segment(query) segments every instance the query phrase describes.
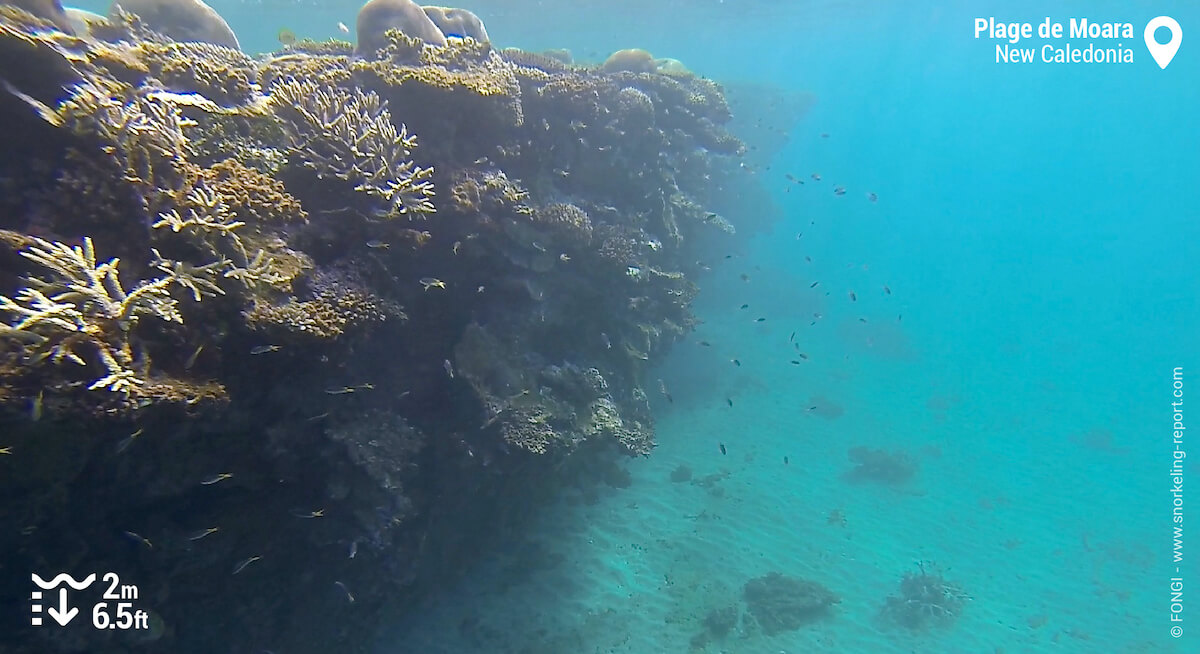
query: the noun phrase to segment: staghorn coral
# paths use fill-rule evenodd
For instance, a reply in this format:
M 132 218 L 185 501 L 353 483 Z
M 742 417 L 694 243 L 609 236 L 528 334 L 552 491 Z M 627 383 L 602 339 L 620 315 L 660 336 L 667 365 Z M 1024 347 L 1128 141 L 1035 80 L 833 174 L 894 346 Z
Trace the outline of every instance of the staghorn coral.
M 355 189 L 384 202 L 380 215 L 388 217 L 421 215 L 434 212 L 432 184 L 428 180 L 434 170 L 420 167 L 409 157 L 416 146 L 416 137 L 409 135 L 403 124 L 397 131 L 384 102 L 375 93 L 318 87 L 314 82 L 292 80 L 277 83 L 271 90 L 271 104 L 274 111 L 285 123 L 292 151 L 303 159 L 303 165 L 313 169 L 319 177 L 331 176 L 355 184 Z
M 30 285 L 19 291 L 15 298 L 0 296 L 0 310 L 14 317 L 16 321 L 0 327 L 0 335 L 24 345 L 30 362 L 49 360 L 57 365 L 67 361 L 86 366 L 89 358 L 103 366 L 108 374 L 91 382 L 90 390 L 103 388 L 128 395 L 144 382 L 144 375 L 137 370 L 131 333 L 142 315 L 152 315 L 164 321 L 182 323 L 183 319 L 168 289 L 178 278 L 173 274 L 140 283 L 130 291 L 125 291 L 118 277 L 118 259 L 97 262 L 92 239 L 84 237 L 82 248 L 38 239 L 20 255 L 47 269 L 50 274 L 46 277 L 30 276 L 27 280 Z
M 883 616 L 908 629 L 921 630 L 936 626 L 944 626 L 956 619 L 971 599 L 958 585 L 946 581 L 938 567 L 930 562 L 917 561 L 917 572 L 907 572 L 900 581 L 899 594 L 890 596 L 886 599 L 882 612 Z

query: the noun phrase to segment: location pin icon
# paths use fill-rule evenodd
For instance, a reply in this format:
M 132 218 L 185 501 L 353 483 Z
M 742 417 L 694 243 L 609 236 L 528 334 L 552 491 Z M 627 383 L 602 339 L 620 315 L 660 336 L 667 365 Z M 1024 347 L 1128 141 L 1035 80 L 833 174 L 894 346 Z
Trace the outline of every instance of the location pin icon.
M 1182 39 L 1182 30 L 1178 22 L 1168 16 L 1160 16 L 1151 20 L 1147 25 L 1144 31 L 1144 40 L 1150 53 L 1161 69 L 1165 69 L 1174 57 L 1180 46 Z M 1161 27 L 1167 27 L 1171 33 L 1171 40 L 1165 44 L 1159 44 L 1155 38 L 1155 31 Z

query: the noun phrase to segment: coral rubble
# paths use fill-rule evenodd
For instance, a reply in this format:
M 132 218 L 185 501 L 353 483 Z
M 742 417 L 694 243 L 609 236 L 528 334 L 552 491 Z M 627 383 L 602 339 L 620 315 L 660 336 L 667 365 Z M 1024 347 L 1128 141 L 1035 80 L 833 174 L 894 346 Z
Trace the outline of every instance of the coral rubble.
M 107 20 L 88 19 L 88 38 L 72 35 L 48 2 L 0 9 L 0 112 L 6 132 L 0 177 L 0 446 L 28 465 L 0 483 L 10 501 L 0 513 L 27 535 L 5 544 L 11 563 L 0 576 L 7 588 L 28 583 L 28 569 L 119 569 L 143 583 L 164 652 L 344 650 L 346 633 L 370 633 L 384 603 L 404 605 L 468 560 L 480 543 L 452 547 L 456 527 L 522 520 L 569 476 L 588 473 L 615 488 L 631 483 L 617 460 L 655 447 L 645 371 L 692 328 L 700 243 L 732 238 L 732 225 L 713 207 L 729 205 L 729 162 L 744 149 L 724 127 L 731 115 L 721 86 L 639 55 L 640 65 L 593 67 L 571 64 L 569 56 L 494 49 L 479 19 L 466 12 L 396 0 L 370 0 L 359 15 L 359 44 L 301 42 L 260 58 L 246 55 L 224 21 L 199 0 L 119 0 Z M 24 625 L 10 629 L 33 651 L 128 651 L 118 641 L 54 641 Z M 351 587 L 358 611 L 345 611 Z

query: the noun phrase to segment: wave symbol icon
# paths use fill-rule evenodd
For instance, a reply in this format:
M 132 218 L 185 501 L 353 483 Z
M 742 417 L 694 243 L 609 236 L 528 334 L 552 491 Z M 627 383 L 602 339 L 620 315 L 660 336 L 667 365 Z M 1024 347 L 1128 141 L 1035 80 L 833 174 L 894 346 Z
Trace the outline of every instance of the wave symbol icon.
M 81 581 L 77 581 L 71 576 L 65 573 L 60 573 L 48 582 L 44 580 L 34 572 L 31 579 L 37 586 L 45 590 L 50 590 L 65 582 L 68 586 L 77 591 L 83 590 L 89 587 L 96 579 L 96 574 L 92 573 Z

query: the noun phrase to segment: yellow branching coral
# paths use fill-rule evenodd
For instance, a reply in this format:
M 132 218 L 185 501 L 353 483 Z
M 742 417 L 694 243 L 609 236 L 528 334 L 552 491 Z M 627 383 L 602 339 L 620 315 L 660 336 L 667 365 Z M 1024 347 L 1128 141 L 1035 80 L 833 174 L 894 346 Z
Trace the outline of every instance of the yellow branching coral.
M 88 386 L 93 390 L 102 388 L 128 394 L 144 381 L 134 369 L 135 361 L 130 342 L 130 333 L 141 315 L 152 315 L 169 322 L 183 323 L 176 302 L 169 294 L 169 287 L 177 279 L 172 275 L 142 282 L 130 291 L 125 291 L 118 277 L 118 258 L 98 263 L 92 239 L 85 237 L 81 247 L 34 238 L 35 244 L 19 254 L 47 269 L 50 274 L 45 277 L 29 276 L 27 287 L 19 291 L 15 298 L 0 296 L 0 311 L 15 317 L 15 322 L 0 326 L 0 335 L 20 343 L 35 362 L 50 359 L 55 364 L 67 361 L 86 366 L 88 350 L 108 373 Z
M 303 158 L 304 165 L 316 171 L 319 177 L 330 176 L 356 184 L 355 189 L 386 202 L 382 215 L 391 216 L 434 213 L 432 182 L 428 181 L 433 172 L 432 168 L 420 168 L 410 157 L 416 145 L 416 137 L 408 134 L 404 124 L 397 129 L 384 102 L 375 93 L 318 86 L 315 82 L 290 79 L 276 84 L 271 90 L 271 103 L 276 115 L 284 121 L 293 152 Z

